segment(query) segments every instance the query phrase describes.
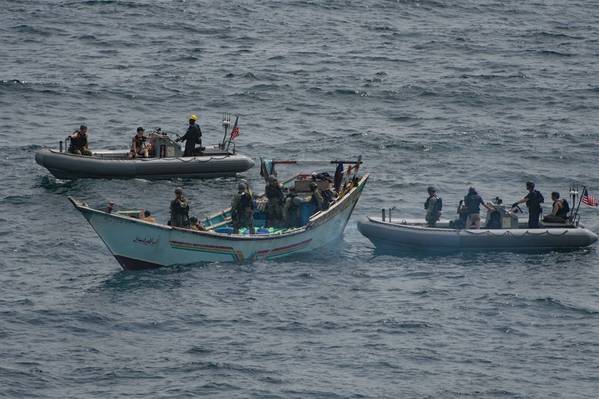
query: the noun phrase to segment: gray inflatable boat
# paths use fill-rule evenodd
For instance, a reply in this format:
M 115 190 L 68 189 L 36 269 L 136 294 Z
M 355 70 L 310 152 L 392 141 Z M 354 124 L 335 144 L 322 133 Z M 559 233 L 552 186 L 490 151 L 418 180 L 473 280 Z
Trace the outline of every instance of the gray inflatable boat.
M 62 150 L 42 149 L 36 152 L 35 157 L 36 162 L 50 171 L 56 178 L 63 179 L 86 178 L 136 178 L 163 179 L 181 177 L 207 178 L 231 176 L 249 169 L 254 165 L 253 160 L 246 156 L 236 153 L 235 149 L 229 151 L 218 145 L 206 148 L 196 156 L 183 158 L 180 146 L 165 135 L 156 139 L 156 157 L 128 159 L 129 150 L 107 150 L 93 151 L 92 156 L 87 156 L 72 154 Z
M 365 236 L 380 250 L 393 252 L 403 250 L 434 252 L 479 251 L 495 250 L 528 252 L 567 249 L 574 249 L 588 246 L 596 242 L 598 238 L 596 234 L 580 225 L 566 224 L 546 224 L 537 229 L 527 229 L 527 223 L 522 220 L 510 228 L 488 229 L 460 229 L 450 228 L 450 220 L 441 220 L 435 228 L 427 227 L 424 220 L 408 219 L 385 220 L 381 217 L 369 217 L 358 222 L 358 230 Z

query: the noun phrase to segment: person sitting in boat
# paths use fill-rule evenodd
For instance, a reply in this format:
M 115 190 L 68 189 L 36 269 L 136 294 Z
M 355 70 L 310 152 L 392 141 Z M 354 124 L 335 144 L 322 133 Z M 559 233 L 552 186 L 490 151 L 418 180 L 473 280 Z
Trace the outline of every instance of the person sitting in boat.
M 311 192 L 311 196 L 309 202 L 314 209 L 314 213 L 324 210 L 328 209 L 328 203 L 325 204 L 325 201 L 320 191 L 316 182 L 310 182 L 309 187 Z
M 149 210 L 145 210 L 140 216 L 140 220 L 141 220 L 152 223 L 156 223 L 156 221 L 155 217 L 152 216 L 150 211 Z
M 295 187 L 290 187 L 289 192 L 285 199 L 283 210 L 284 223 L 288 228 L 298 227 L 301 225 L 300 220 L 300 208 L 304 201 L 297 194 Z
M 81 125 L 79 129 L 74 132 L 70 135 L 70 144 L 68 150 L 69 153 L 74 154 L 89 156 L 93 154 L 88 148 L 88 141 L 87 128 L 85 125 Z
M 189 217 L 188 218 L 189 210 L 189 204 L 187 200 L 183 195 L 183 191 L 180 187 L 176 187 L 175 192 L 176 198 L 171 201 L 170 208 L 170 218 L 169 225 L 174 227 L 178 227 L 189 228 L 190 224 Z
M 253 216 L 254 208 L 252 195 L 246 183 L 240 182 L 238 185 L 238 192 L 234 195 L 231 206 L 231 219 L 235 234 L 239 233 L 239 228 L 248 228 L 251 234 L 253 234 Z
M 204 149 L 201 147 L 202 142 L 201 138 L 202 134 L 199 124 L 196 123 L 199 118 L 196 114 L 192 114 L 189 119 L 189 126 L 185 135 L 176 139 L 176 142 L 180 142 L 185 141 L 185 148 L 183 156 L 186 157 L 196 156 L 196 144 L 199 144 L 199 148 L 200 152 Z
M 542 210 L 541 203 L 544 203 L 544 198 L 540 192 L 535 189 L 535 184 L 529 181 L 525 184 L 528 191 L 529 191 L 527 195 L 520 200 L 516 202 L 511 206 L 514 208 L 521 203 L 525 203 L 528 208 L 529 213 L 528 224 L 528 228 L 539 228 L 539 221 Z
M 566 222 L 568 218 L 568 214 L 570 211 L 570 207 L 568 201 L 560 198 L 560 192 L 552 192 L 551 197 L 553 201 L 552 211 L 551 215 L 546 215 L 543 219 L 544 222 L 557 223 L 562 223 Z
M 189 222 L 190 220 L 190 227 L 192 230 L 199 231 L 205 231 L 205 229 L 196 217 L 190 217 Z
M 426 211 L 425 219 L 428 227 L 435 227 L 438 220 L 440 219 L 442 207 L 442 199 L 438 196 L 434 187 L 430 186 L 427 189 L 428 197 L 424 204 L 424 207 Z
M 464 211 L 466 218 L 465 228 L 470 229 L 479 229 L 481 224 L 480 211 L 480 205 L 482 205 L 490 212 L 494 210 L 485 203 L 474 187 L 470 187 L 467 194 L 464 198 Z
M 129 158 L 135 158 L 139 157 L 148 158 L 148 148 L 145 143 L 146 143 L 147 138 L 144 134 L 144 127 L 138 127 L 135 135 L 132 139 L 131 149 L 129 154 Z
M 282 188 L 277 179 L 272 175 L 268 177 L 268 182 L 265 188 L 265 194 L 268 200 L 265 211 L 267 218 L 267 227 L 280 227 L 283 221 L 283 205 L 285 198 Z

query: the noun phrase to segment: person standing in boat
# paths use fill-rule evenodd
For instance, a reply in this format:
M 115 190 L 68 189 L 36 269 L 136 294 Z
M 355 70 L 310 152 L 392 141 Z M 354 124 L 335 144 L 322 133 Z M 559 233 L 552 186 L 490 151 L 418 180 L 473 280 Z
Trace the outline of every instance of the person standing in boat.
M 442 199 L 437 196 L 436 189 L 430 185 L 427 189 L 428 197 L 424 204 L 424 207 L 426 211 L 425 219 L 428 227 L 435 227 L 438 220 L 440 219 L 442 207 Z
M 272 175 L 268 177 L 268 182 L 265 188 L 265 194 L 268 200 L 266 205 L 267 227 L 280 227 L 283 221 L 283 204 L 285 197 L 280 184 L 276 178 Z
M 74 154 L 89 156 L 93 154 L 88 148 L 88 141 L 87 128 L 85 125 L 81 125 L 79 129 L 74 132 L 69 136 L 70 140 L 70 144 L 68 150 L 69 153 Z
M 512 205 L 512 209 L 513 208 L 522 203 L 525 203 L 528 208 L 529 215 L 528 222 L 528 228 L 539 228 L 539 221 L 542 210 L 541 204 L 544 202 L 544 197 L 539 191 L 535 189 L 535 184 L 530 181 L 526 183 L 526 187 L 529 192 L 526 196 Z
M 310 182 L 309 187 L 311 192 L 310 203 L 314 209 L 314 213 L 321 211 L 326 209 L 324 199 L 320 191 L 316 182 Z
M 188 228 L 190 227 L 189 214 L 189 204 L 187 200 L 183 195 L 183 191 L 180 187 L 176 187 L 175 192 L 176 198 L 171 201 L 170 208 L 170 218 L 169 225 L 175 227 L 181 227 Z
M 231 205 L 231 219 L 235 234 L 238 234 L 240 228 L 248 228 L 250 233 L 253 234 L 253 211 L 254 213 L 253 199 L 250 191 L 248 187 L 245 183 L 241 182 L 238 185 L 238 191 L 234 196 Z
M 176 142 L 180 142 L 185 141 L 185 148 L 183 156 L 186 157 L 196 156 L 196 144 L 200 144 L 199 145 L 200 152 L 202 149 L 201 145 L 203 140 L 201 140 L 202 134 L 199 124 L 196 123 L 199 118 L 194 114 L 192 114 L 189 119 L 189 126 L 185 135 L 176 139 Z
M 144 131 L 143 127 L 138 127 L 136 131 L 136 135 L 132 138 L 132 142 L 131 149 L 129 154 L 129 158 L 135 158 L 139 157 L 148 158 L 148 149 L 145 143 L 148 137 L 144 136 Z
M 289 192 L 285 199 L 283 210 L 283 214 L 284 222 L 285 226 L 290 228 L 297 227 L 301 226 L 300 219 L 300 208 L 304 201 L 298 196 L 296 191 L 293 186 L 289 188 Z
M 488 206 L 483 200 L 474 187 L 470 187 L 467 194 L 464 198 L 464 210 L 466 217 L 466 221 L 465 228 L 470 229 L 479 229 L 481 224 L 480 211 L 480 205 L 482 205 L 490 212 L 495 210 Z

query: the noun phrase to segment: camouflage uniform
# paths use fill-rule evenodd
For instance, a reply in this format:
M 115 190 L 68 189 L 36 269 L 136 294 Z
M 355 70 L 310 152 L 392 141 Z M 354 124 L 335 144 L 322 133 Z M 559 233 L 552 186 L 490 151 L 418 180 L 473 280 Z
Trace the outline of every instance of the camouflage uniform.
M 265 212 L 267 217 L 267 226 L 272 227 L 280 227 L 283 221 L 283 207 L 284 195 L 276 179 L 269 182 L 265 189 L 265 194 L 268 199 L 266 206 Z
M 189 227 L 190 225 L 188 214 L 189 212 L 189 205 L 186 199 L 182 196 L 173 200 L 170 205 L 170 225 L 176 227 Z
M 238 232 L 240 228 L 249 228 L 251 233 L 253 230 L 253 206 L 251 194 L 248 191 L 244 190 L 243 191 L 236 193 L 233 198 L 231 206 L 231 214 L 232 224 L 235 232 Z

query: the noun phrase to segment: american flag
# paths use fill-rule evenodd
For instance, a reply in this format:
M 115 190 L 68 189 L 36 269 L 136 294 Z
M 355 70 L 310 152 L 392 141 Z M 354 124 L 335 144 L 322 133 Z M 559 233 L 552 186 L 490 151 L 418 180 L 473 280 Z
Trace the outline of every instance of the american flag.
M 240 131 L 239 127 L 235 126 L 231 132 L 231 134 L 230 139 L 233 140 L 240 135 Z
M 581 199 L 584 204 L 593 207 L 598 207 L 599 205 L 599 199 L 596 197 L 589 194 L 587 189 L 585 188 Z
M 240 130 L 238 126 L 238 122 L 239 116 L 237 116 L 235 121 L 234 126 L 231 132 L 230 137 L 230 141 L 234 140 L 234 139 L 240 135 Z

